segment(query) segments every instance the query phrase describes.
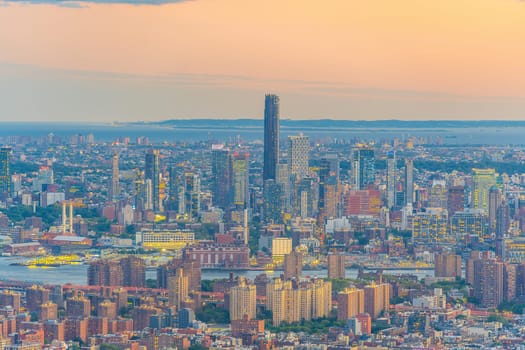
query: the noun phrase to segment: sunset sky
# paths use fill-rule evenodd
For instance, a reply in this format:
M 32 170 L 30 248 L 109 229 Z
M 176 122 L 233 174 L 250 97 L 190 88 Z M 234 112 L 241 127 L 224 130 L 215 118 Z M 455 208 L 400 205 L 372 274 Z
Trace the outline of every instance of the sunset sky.
M 0 121 L 111 121 L 158 120 L 174 118 L 260 118 L 263 112 L 264 94 L 269 92 L 281 95 L 281 117 L 297 119 L 525 119 L 525 2 L 517 0 L 273 0 L 109 1 L 0 1 Z

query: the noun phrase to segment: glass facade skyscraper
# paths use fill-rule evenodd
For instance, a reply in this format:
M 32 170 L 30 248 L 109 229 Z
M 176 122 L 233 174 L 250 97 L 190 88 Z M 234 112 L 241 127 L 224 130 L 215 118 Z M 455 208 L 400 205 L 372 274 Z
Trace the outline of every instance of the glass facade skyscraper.
M 145 179 L 151 181 L 151 193 L 152 209 L 156 212 L 160 211 L 160 175 L 159 154 L 159 150 L 151 150 L 146 154 L 145 163 Z
M 229 207 L 232 201 L 232 185 L 233 181 L 232 174 L 233 171 L 232 166 L 232 159 L 230 150 L 222 145 L 212 145 L 212 185 L 213 201 L 215 205 L 226 210 Z
M 362 190 L 366 189 L 370 184 L 374 184 L 375 180 L 375 157 L 374 150 L 370 148 L 359 148 L 354 150 L 353 155 L 353 171 L 354 181 L 356 188 Z
M 264 157 L 263 180 L 276 179 L 276 168 L 279 161 L 279 136 L 280 138 L 279 129 L 279 97 L 276 95 L 269 94 L 265 96 L 264 125 Z

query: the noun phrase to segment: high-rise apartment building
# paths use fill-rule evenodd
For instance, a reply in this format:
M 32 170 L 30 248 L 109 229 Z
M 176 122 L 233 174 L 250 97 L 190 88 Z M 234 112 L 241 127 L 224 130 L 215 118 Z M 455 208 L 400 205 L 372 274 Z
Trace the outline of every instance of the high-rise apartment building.
M 344 253 L 329 253 L 327 257 L 328 265 L 328 278 L 333 279 L 345 279 L 345 257 Z
M 309 137 L 302 135 L 297 136 L 288 136 L 288 161 L 289 175 L 294 176 L 299 179 L 303 178 L 307 176 L 309 172 L 309 162 L 310 142 Z
M 11 193 L 11 177 L 10 162 L 11 148 L 7 147 L 2 147 L 0 150 L 0 193 L 7 194 L 9 197 Z
M 472 169 L 473 173 L 472 201 L 472 208 L 477 209 L 483 209 L 486 213 L 489 208 L 489 192 L 492 187 L 496 185 L 496 176 L 495 169 L 479 169 L 476 168 Z
M 66 300 L 66 316 L 72 318 L 77 318 L 79 317 L 86 318 L 90 316 L 91 308 L 91 303 L 89 299 L 85 297 L 83 293 L 75 293 L 74 295 Z
M 145 179 L 147 184 L 149 179 L 151 183 L 151 199 L 152 209 L 156 212 L 161 211 L 160 192 L 160 171 L 159 154 L 159 150 L 149 150 L 146 155 L 145 162 Z
M 112 319 L 116 319 L 118 315 L 117 311 L 117 305 L 116 303 L 109 300 L 104 300 L 104 301 L 98 304 L 96 310 L 97 308 L 97 316 L 103 318 Z
M 256 315 L 256 286 L 252 284 L 247 284 L 244 278 L 240 280 L 239 285 L 235 286 L 230 289 L 230 300 L 229 304 L 230 320 L 242 320 L 246 315 L 249 320 L 255 319 Z
M 185 272 L 183 268 L 178 268 L 174 276 L 168 277 L 168 299 L 170 305 L 176 307 L 177 311 L 181 309 L 185 300 L 188 296 L 189 292 L 189 276 Z
M 369 314 L 373 318 L 377 318 L 384 311 L 389 309 L 390 303 L 390 289 L 391 287 L 389 283 L 384 283 L 380 284 L 372 284 L 364 287 L 364 293 L 364 311 Z
M 96 261 L 90 263 L 87 274 L 88 276 L 88 285 L 109 286 L 143 287 L 145 287 L 145 264 L 143 259 L 135 256 L 128 256 L 119 260 L 113 260 L 103 259 Z
M 356 189 L 361 190 L 367 189 L 367 187 L 375 182 L 375 154 L 373 148 L 359 148 L 353 150 L 352 164 L 353 178 L 354 184 Z
M 26 309 L 31 312 L 35 311 L 43 304 L 49 301 L 50 290 L 41 286 L 34 285 L 25 289 L 26 297 Z
M 474 277 L 475 273 L 474 268 L 474 263 L 476 260 L 485 259 L 485 260 L 494 259 L 494 253 L 490 251 L 471 251 L 468 259 L 466 263 L 465 275 L 466 282 L 471 285 L 474 285 Z
M 214 205 L 224 209 L 228 208 L 232 202 L 232 188 L 233 178 L 232 159 L 230 150 L 224 147 L 224 145 L 212 145 L 211 159 L 212 173 L 212 187 L 213 201 Z
M 267 284 L 267 309 L 272 311 L 273 319 L 273 325 L 278 326 L 282 321 L 291 322 L 295 322 L 300 321 L 299 310 L 301 294 L 298 293 L 297 289 L 294 289 L 291 281 L 282 282 L 279 278 Z
M 151 317 L 157 315 L 161 313 L 160 309 L 150 305 L 141 305 L 135 308 L 131 312 L 133 319 L 133 331 L 140 331 L 149 326 Z
M 57 304 L 51 302 L 47 302 L 40 305 L 39 304 L 38 310 L 39 321 L 55 320 L 59 319 L 58 316 L 58 311 Z
M 301 252 L 293 251 L 291 253 L 284 256 L 284 275 L 285 279 L 291 279 L 293 278 L 298 279 L 301 277 L 302 271 L 303 256 Z
M 332 282 L 320 279 L 316 279 L 311 282 L 312 294 L 312 319 L 315 319 L 328 316 L 332 309 Z
M 145 268 L 145 264 L 144 260 L 138 257 L 132 256 L 128 256 L 120 260 L 120 263 L 122 267 L 123 281 L 123 286 L 136 287 L 142 288 L 146 286 Z
M 279 121 L 280 117 L 279 112 L 279 97 L 276 95 L 269 94 L 265 96 L 264 123 L 264 157 L 263 180 L 276 179 L 276 172 L 277 164 L 279 164 L 279 140 L 280 136 L 279 127 Z
M 66 340 L 72 340 L 76 338 L 86 342 L 88 337 L 88 319 L 74 318 L 64 320 L 65 336 L 64 334 Z
M 43 323 L 44 335 L 44 339 L 45 343 L 50 343 L 55 340 L 56 341 L 64 341 L 64 337 L 65 333 L 64 323 L 57 320 L 48 320 Z
M 461 277 L 461 256 L 455 254 L 450 252 L 439 253 L 435 254 L 435 277 Z
M 363 289 L 351 288 L 347 288 L 337 294 L 337 300 L 338 304 L 337 313 L 337 320 L 347 320 L 359 314 L 363 313 L 365 308 L 364 303 L 365 302 L 364 291 Z
M 11 306 L 15 311 L 16 312 L 20 311 L 21 303 L 21 294 L 17 292 L 9 290 L 2 290 L 0 293 L 0 307 Z
M 474 291 L 474 295 L 480 302 L 483 307 L 494 308 L 498 307 L 500 303 L 504 301 L 503 267 L 503 263 L 495 259 L 479 259 L 473 261 L 474 275 L 474 279 L 473 283 Z
M 267 309 L 272 311 L 273 317 L 273 325 L 278 327 L 283 321 L 290 322 L 298 322 L 303 319 L 307 321 L 313 318 L 325 317 L 329 315 L 332 307 L 331 300 L 332 287 L 331 282 L 326 282 L 322 280 L 314 280 L 301 282 L 289 280 L 283 281 L 279 278 L 267 283 L 266 296 L 266 305 Z
M 101 259 L 96 261 L 90 262 L 87 272 L 88 281 L 88 285 L 107 286 L 123 286 L 123 281 L 122 266 L 118 261 L 114 261 L 106 259 Z
M 162 265 L 157 268 L 157 288 L 168 288 L 168 278 L 176 275 L 178 269 L 181 268 L 183 269 L 183 273 L 188 276 L 189 280 L 189 286 L 188 288 L 190 292 L 195 291 L 201 291 L 201 276 L 202 274 L 200 261 L 192 258 L 192 256 L 183 256 L 182 260 L 178 258 L 172 260 L 166 264 Z

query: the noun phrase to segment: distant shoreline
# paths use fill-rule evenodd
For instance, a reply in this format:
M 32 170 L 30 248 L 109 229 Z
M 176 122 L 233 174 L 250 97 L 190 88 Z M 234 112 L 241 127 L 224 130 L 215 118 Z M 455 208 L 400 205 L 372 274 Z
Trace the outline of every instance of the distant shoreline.
M 96 143 L 106 142 L 135 143 L 140 139 L 142 144 L 165 144 L 208 141 L 216 143 L 227 142 L 262 142 L 264 129 L 262 119 L 182 119 L 156 122 L 134 122 L 126 123 L 120 122 L 98 123 L 64 122 L 39 122 L 35 123 L 19 122 L 0 122 L 0 144 L 27 143 L 57 138 L 59 143 L 68 141 L 68 137 L 76 137 L 74 142 L 79 142 L 78 136 L 92 135 Z M 280 122 L 282 139 L 294 134 L 302 133 L 315 142 L 336 142 L 351 143 L 372 141 L 381 144 L 390 140 L 398 139 L 402 142 L 413 140 L 418 144 L 459 146 L 458 145 L 494 146 L 503 145 L 524 146 L 525 121 L 403 121 L 397 120 L 377 121 L 329 120 L 293 120 L 285 119 Z
M 280 127 L 305 128 L 332 128 L 338 130 L 342 127 L 354 129 L 376 129 L 380 128 L 393 129 L 421 129 L 425 128 L 434 130 L 437 128 L 449 129 L 466 128 L 502 128 L 525 127 L 525 120 L 426 120 L 422 119 L 418 120 L 404 120 L 400 119 L 378 120 L 321 119 L 291 119 L 281 118 L 280 123 Z M 184 128 L 202 126 L 200 127 L 210 126 L 217 128 L 228 128 L 232 127 L 245 128 L 261 128 L 263 120 L 262 118 L 191 118 L 173 119 L 149 121 L 117 121 L 109 122 L 77 121 L 0 121 L 0 125 L 22 125 L 26 124 L 49 125 L 92 126 L 133 127 L 131 126 L 170 127 Z

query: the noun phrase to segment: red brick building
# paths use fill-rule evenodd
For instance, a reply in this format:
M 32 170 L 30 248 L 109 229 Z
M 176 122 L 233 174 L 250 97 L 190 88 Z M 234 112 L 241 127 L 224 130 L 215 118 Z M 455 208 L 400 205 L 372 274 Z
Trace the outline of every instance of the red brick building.
M 249 268 L 249 248 L 244 245 L 219 245 L 211 242 L 209 243 L 203 243 L 185 248 L 183 252 L 183 260 L 192 259 L 200 262 L 201 268 L 219 268 L 242 269 Z

